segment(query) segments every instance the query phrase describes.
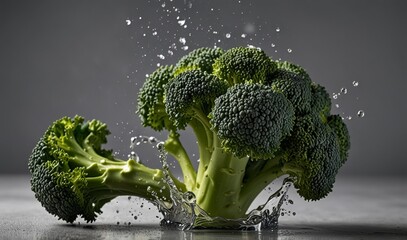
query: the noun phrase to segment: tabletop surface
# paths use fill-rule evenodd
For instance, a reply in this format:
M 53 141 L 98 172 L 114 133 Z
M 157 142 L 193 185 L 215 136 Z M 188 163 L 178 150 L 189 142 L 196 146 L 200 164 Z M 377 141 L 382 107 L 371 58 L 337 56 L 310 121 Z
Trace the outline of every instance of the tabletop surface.
M 278 232 L 266 232 L 203 230 L 189 231 L 167 230 L 159 226 L 160 215 L 153 205 L 135 198 L 122 197 L 114 200 L 103 208 L 103 214 L 99 216 L 96 222 L 87 224 L 79 219 L 73 224 L 67 224 L 48 214 L 34 197 L 29 185 L 29 176 L 19 176 L 7 175 L 0 177 L 0 239 L 184 239 L 188 240 L 213 239 L 407 239 L 407 178 L 385 177 L 376 178 L 370 177 L 339 177 L 335 184 L 334 191 L 325 199 L 315 202 L 307 202 L 299 198 L 293 188 L 289 192 L 289 198 L 295 203 L 283 205 L 285 215 L 280 217 Z

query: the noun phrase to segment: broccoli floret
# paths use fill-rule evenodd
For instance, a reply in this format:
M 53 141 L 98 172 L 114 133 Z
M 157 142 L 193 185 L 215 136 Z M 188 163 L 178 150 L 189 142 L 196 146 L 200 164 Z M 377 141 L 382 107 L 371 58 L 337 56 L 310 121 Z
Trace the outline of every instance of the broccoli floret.
M 221 79 L 227 81 L 231 86 L 236 84 L 248 82 L 253 83 L 264 83 L 269 76 L 273 73 L 276 68 L 275 63 L 271 61 L 264 51 L 254 48 L 236 47 L 238 48 L 233 48 L 227 51 L 221 56 L 216 60 L 213 66 L 213 73 Z
M 79 215 L 89 222 L 94 221 L 97 215 L 101 213 L 102 206 L 116 197 L 130 195 L 141 197 L 150 200 L 155 200 L 154 192 L 160 192 L 160 199 L 170 201 L 170 194 L 163 178 L 162 170 L 148 168 L 133 160 L 124 161 L 114 158 L 110 151 L 102 149 L 101 145 L 106 143 L 106 136 L 109 132 L 105 124 L 95 120 L 85 122 L 82 117 L 77 116 L 72 119 L 66 117 L 56 121 L 49 128 L 33 150 L 28 163 L 29 169 L 32 175 L 31 182 L 31 187 L 37 199 L 48 212 L 68 222 L 72 223 Z M 183 184 L 179 184 L 179 188 L 183 188 Z
M 295 177 L 294 184 L 297 189 L 299 194 L 307 200 L 318 200 L 326 196 L 332 190 L 336 175 L 338 170 L 341 165 L 339 146 L 334 132 L 328 125 L 323 123 L 317 115 L 307 115 L 297 120 L 291 136 L 285 141 L 286 145 L 284 147 L 287 153 L 287 157 L 283 167 L 283 172 Z
M 199 70 L 203 71 L 207 73 L 212 73 L 213 69 L 212 65 L 214 64 L 215 60 L 221 56 L 225 52 L 220 48 L 209 48 L 203 47 L 192 51 L 188 54 L 181 58 L 178 62 L 175 67 L 175 76 L 183 72 L 193 70 Z
M 275 92 L 279 92 L 283 93 L 286 97 L 293 105 L 295 109 L 296 115 L 301 115 L 309 112 L 311 107 L 311 100 L 312 96 L 311 91 L 311 80 L 309 76 L 304 69 L 298 66 L 288 62 L 275 62 L 277 68 L 273 73 L 266 81 L 265 85 L 270 85 Z
M 331 100 L 329 95 L 325 89 L 326 88 L 316 83 L 312 83 L 311 88 L 312 97 L 311 102 L 311 112 L 315 113 L 320 115 L 321 119 L 325 122 L 327 121 L 327 117 L 330 115 L 331 105 Z
M 331 99 L 324 87 L 314 82 L 303 68 L 292 63 L 272 61 L 263 51 L 253 48 L 237 47 L 224 52 L 220 49 L 201 48 L 193 51 L 179 61 L 175 68 L 171 66 L 160 67 L 147 78 L 138 96 L 138 112 L 143 124 L 157 131 L 168 130 L 168 136 L 164 144 L 164 149 L 177 160 L 182 172 L 182 180 L 173 179 L 178 189 L 183 192 L 189 191 L 195 194 L 197 205 L 211 216 L 235 219 L 247 217 L 248 209 L 254 200 L 267 185 L 281 176 L 290 176 L 300 196 L 307 200 L 319 200 L 332 191 L 336 175 L 347 158 L 350 145 L 349 133 L 341 117 L 331 114 Z M 105 124 L 95 120 L 87 122 L 81 117 L 59 119 L 52 125 L 34 149 L 29 161 L 29 169 L 32 174 L 31 184 L 37 198 L 48 211 L 69 222 L 74 221 L 77 216 L 82 216 L 88 221 L 93 221 L 105 203 L 120 195 L 132 195 L 152 200 L 158 198 L 171 201 L 170 193 L 163 178 L 162 170 L 149 168 L 131 159 L 124 161 L 115 158 L 111 152 L 102 148 L 109 133 Z M 190 126 L 196 136 L 199 153 L 199 164 L 195 170 L 189 155 L 180 140 L 181 132 Z M 166 169 L 172 177 L 171 169 Z
M 213 103 L 216 98 L 225 93 L 228 87 L 226 83 L 220 80 L 216 76 L 211 75 L 199 70 L 191 70 L 183 73 L 179 75 L 168 84 L 165 104 L 167 112 L 170 118 L 175 124 L 177 128 L 184 129 L 193 117 L 206 121 L 207 115 L 211 112 Z
M 164 129 L 169 130 L 173 129 L 172 121 L 169 120 L 168 115 L 165 110 L 164 97 L 165 86 L 174 76 L 174 66 L 162 66 L 155 71 L 147 78 L 139 92 L 138 99 L 138 109 L 137 111 L 141 119 L 142 123 L 144 127 L 150 127 L 157 131 L 160 131 Z
M 342 118 L 338 115 L 330 115 L 332 116 L 328 116 L 328 125 L 332 128 L 336 135 L 337 139 L 340 149 L 340 157 L 342 164 L 346 161 L 348 156 L 348 152 L 350 148 L 350 136 L 347 128 Z
M 279 149 L 281 140 L 289 134 L 292 129 L 294 122 L 294 110 L 292 104 L 280 93 L 271 91 L 273 90 L 265 85 L 255 84 L 239 84 L 232 87 L 223 95 L 216 99 L 213 113 L 212 124 L 225 149 L 232 152 L 238 157 L 249 156 L 256 159 L 272 157 L 274 152 Z

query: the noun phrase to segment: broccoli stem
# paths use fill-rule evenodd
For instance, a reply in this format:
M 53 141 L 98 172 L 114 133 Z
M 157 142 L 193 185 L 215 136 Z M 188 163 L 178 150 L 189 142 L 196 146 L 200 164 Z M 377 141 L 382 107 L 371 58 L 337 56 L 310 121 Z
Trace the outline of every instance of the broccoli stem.
M 158 198 L 166 201 L 170 201 L 170 192 L 167 183 L 165 182 L 163 172 L 157 169 L 152 169 L 145 166 L 132 160 L 120 162 L 120 165 L 114 164 L 99 165 L 99 169 L 104 173 L 100 175 L 92 177 L 87 177 L 87 192 L 99 200 L 107 199 L 111 199 L 118 196 L 135 196 L 143 198 L 150 201 L 154 201 Z
M 200 188 L 196 191 L 197 200 L 197 204 L 209 214 L 212 216 L 221 216 L 227 218 L 238 218 L 243 217 L 247 209 L 242 208 L 239 198 L 243 176 L 245 172 L 245 168 L 248 161 L 248 157 L 241 158 L 237 158 L 231 153 L 225 152 L 221 146 L 220 141 L 217 136 L 214 139 L 214 150 L 201 182 Z
M 247 209 L 249 208 L 251 204 L 260 193 L 264 189 L 273 181 L 278 178 L 285 174 L 281 169 L 281 166 L 277 165 L 276 166 L 261 170 L 259 174 L 253 177 L 246 183 L 242 187 L 240 194 L 240 201 L 242 208 Z
M 208 139 L 207 132 L 204 127 L 200 121 L 196 119 L 192 119 L 190 123 L 189 124 L 193 130 L 195 135 L 197 139 L 197 144 L 199 152 L 199 162 L 196 181 L 195 190 L 199 189 L 201 180 L 204 174 L 205 169 L 208 165 L 211 155 L 212 150 L 208 146 Z
M 178 133 L 171 131 L 164 145 L 166 151 L 174 157 L 178 162 L 180 166 L 182 173 L 183 173 L 184 183 L 187 191 L 193 191 L 191 190 L 195 187 L 196 179 L 196 174 L 195 170 L 185 149 L 180 141 Z
M 69 163 L 72 168 L 81 167 L 85 167 L 85 172 L 87 175 L 87 186 L 90 192 L 95 192 L 96 196 L 107 201 L 117 196 L 128 195 L 144 198 L 151 201 L 157 198 L 163 199 L 169 201 L 169 188 L 164 178 L 162 170 L 150 168 L 131 159 L 126 161 L 118 159 L 111 159 L 101 156 L 93 149 L 86 138 L 82 143 L 82 148 L 76 140 L 65 141 L 63 146 L 71 156 L 75 156 Z M 181 191 L 186 191 L 186 186 L 173 176 L 170 176 L 177 188 Z

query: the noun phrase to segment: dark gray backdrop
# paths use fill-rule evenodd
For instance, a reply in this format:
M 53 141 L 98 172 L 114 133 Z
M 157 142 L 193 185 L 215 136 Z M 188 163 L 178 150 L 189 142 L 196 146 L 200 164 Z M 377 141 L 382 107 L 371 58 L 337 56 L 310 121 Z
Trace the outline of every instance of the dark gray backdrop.
M 352 117 L 346 120 L 351 133 L 352 147 L 348 162 L 342 169 L 341 174 L 386 175 L 407 173 L 406 144 L 406 110 L 405 101 L 407 65 L 406 56 L 407 2 L 402 0 L 322 1 L 204 1 L 17 1 L 1 0 L 0 5 L 0 77 L 1 83 L 0 106 L 1 111 L 0 134 L 1 144 L 0 173 L 27 173 L 27 159 L 36 142 L 51 122 L 63 116 L 83 115 L 87 118 L 97 118 L 109 124 L 112 133 L 108 147 L 116 149 L 118 157 L 128 155 L 129 137 L 140 134 L 161 136 L 148 129 L 143 129 L 135 113 L 137 92 L 144 80 L 146 74 L 150 73 L 160 64 L 171 64 L 187 52 L 180 48 L 188 46 L 189 50 L 201 46 L 218 46 L 226 48 L 250 44 L 260 47 L 273 57 L 292 61 L 305 67 L 315 81 L 325 85 L 330 93 L 338 93 L 342 87 L 348 88 L 347 94 L 342 94 L 334 102 L 333 112 Z M 144 159 L 150 159 L 149 164 L 159 166 L 152 151 L 146 148 L 139 153 Z M 365 117 L 357 118 L 357 110 L 365 111 Z M 193 140 L 185 145 L 194 150 Z M 353 81 L 360 82 L 358 87 L 351 86 Z M 185 45 L 178 38 L 186 38 Z M 188 133 L 183 140 L 190 140 Z M 186 20 L 184 25 L 177 21 Z M 240 34 L 247 34 L 244 39 Z

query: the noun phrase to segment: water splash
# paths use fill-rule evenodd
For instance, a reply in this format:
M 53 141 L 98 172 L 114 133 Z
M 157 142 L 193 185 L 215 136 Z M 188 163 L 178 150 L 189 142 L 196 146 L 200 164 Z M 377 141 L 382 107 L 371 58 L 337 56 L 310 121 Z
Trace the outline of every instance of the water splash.
M 163 218 L 160 223 L 162 227 L 181 230 L 202 229 L 212 228 L 213 229 L 228 229 L 251 230 L 259 231 L 262 230 L 276 230 L 278 226 L 278 221 L 282 209 L 281 207 L 284 202 L 291 204 L 293 203 L 288 200 L 287 193 L 292 184 L 292 179 L 287 178 L 283 181 L 282 185 L 276 192 L 272 193 L 264 203 L 249 211 L 244 218 L 236 219 L 228 219 L 220 217 L 212 217 L 196 204 L 196 197 L 194 193 L 190 192 L 183 192 L 179 191 L 171 176 L 167 159 L 167 153 L 164 148 L 164 142 L 160 141 L 154 137 L 139 136 L 137 137 L 132 137 L 130 147 L 133 148 L 143 143 L 147 143 L 153 145 L 158 151 L 164 177 L 164 180 L 169 188 L 170 194 L 171 202 L 164 201 L 157 196 L 153 204 L 157 207 Z

